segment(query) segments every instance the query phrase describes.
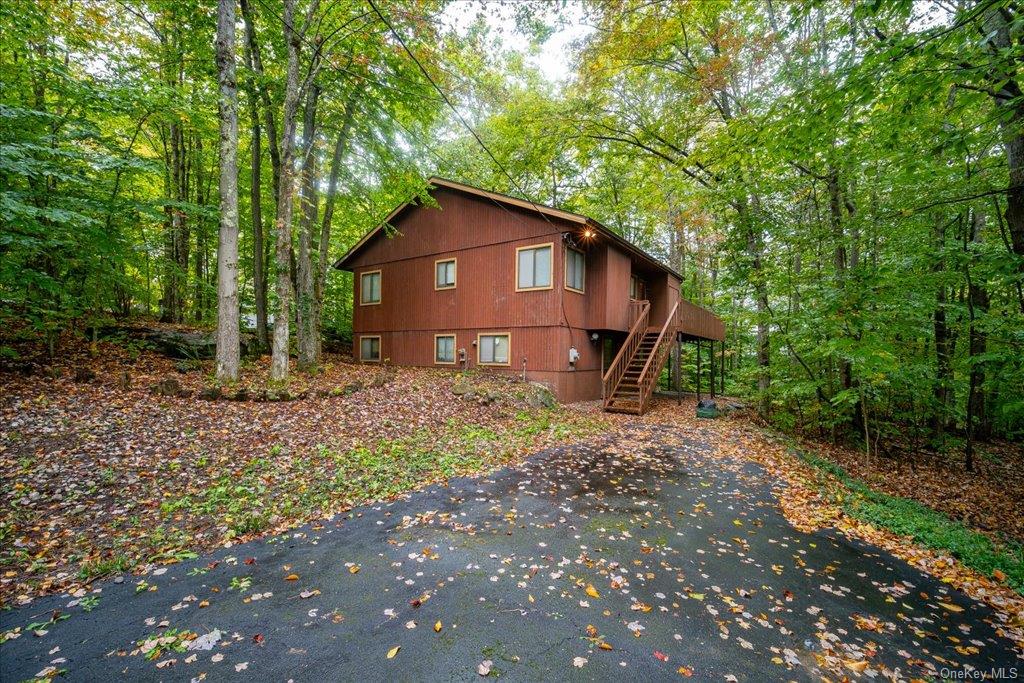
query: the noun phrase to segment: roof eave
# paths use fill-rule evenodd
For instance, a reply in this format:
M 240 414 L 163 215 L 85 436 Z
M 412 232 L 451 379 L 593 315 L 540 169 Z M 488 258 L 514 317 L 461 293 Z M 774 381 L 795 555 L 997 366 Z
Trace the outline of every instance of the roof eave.
M 682 281 L 683 277 L 677 272 L 599 222 L 586 216 L 498 193 L 492 192 L 433 175 L 427 182 L 428 186 L 442 187 L 486 198 L 515 207 L 533 211 L 569 222 L 593 227 L 603 234 L 620 247 L 657 269 L 668 273 Z M 413 198 L 399 205 L 379 224 L 366 234 L 332 265 L 335 269 L 351 271 L 348 263 L 365 245 L 406 208 L 416 200 Z

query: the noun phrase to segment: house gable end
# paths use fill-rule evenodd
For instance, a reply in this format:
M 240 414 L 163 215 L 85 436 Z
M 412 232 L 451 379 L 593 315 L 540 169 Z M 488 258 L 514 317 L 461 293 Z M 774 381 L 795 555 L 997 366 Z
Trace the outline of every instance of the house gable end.
M 438 187 L 430 192 L 438 206 L 429 206 L 407 203 L 396 209 L 388 223 L 390 228 L 379 229 L 369 235 L 335 266 L 348 270 L 355 270 L 369 266 L 427 256 L 439 257 L 485 246 L 551 236 L 574 227 L 571 223 L 514 206 L 508 206 L 485 197 L 469 194 L 446 187 Z

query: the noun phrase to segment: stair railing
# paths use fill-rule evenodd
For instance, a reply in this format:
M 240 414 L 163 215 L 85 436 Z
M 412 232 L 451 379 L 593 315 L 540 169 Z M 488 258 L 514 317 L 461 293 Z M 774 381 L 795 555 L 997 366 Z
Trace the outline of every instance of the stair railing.
M 607 407 L 646 331 L 649 319 L 650 304 L 648 300 L 630 302 L 630 315 L 633 316 L 634 304 L 636 304 L 636 317 L 630 328 L 628 335 L 602 379 L 604 404 Z
M 637 382 L 640 399 L 640 414 L 644 414 L 653 391 L 653 387 L 661 370 L 664 365 L 665 359 L 670 351 L 678 326 L 677 314 L 679 306 L 678 301 L 669 313 Z M 663 343 L 666 339 L 668 343 Z
M 645 307 L 649 308 L 649 302 L 645 300 L 629 300 L 627 327 L 631 328 L 636 320 L 637 320 Z

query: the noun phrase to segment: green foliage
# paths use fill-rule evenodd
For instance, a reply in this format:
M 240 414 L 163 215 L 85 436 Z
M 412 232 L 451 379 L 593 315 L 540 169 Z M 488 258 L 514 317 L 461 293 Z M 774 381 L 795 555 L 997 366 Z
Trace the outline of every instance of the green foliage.
M 640 0 L 594 7 L 573 82 L 556 91 L 511 59 L 501 66 L 510 76 L 476 95 L 492 111 L 476 129 L 517 182 L 511 184 L 468 135 L 449 146 L 465 179 L 587 213 L 644 247 L 683 274 L 682 294 L 726 319 L 728 391 L 750 398 L 779 426 L 865 442 L 869 448 L 938 444 L 967 425 L 967 396 L 971 370 L 980 370 L 980 395 L 971 420 L 981 431 L 1013 439 L 1023 435 L 1024 262 L 1013 252 L 1006 219 L 1009 176 L 1003 141 L 1023 134 L 1020 100 L 992 97 L 1008 83 L 1015 89 L 1020 42 L 998 50 L 984 22 L 1010 16 L 1009 32 L 1020 32 L 1020 13 L 1006 5 L 950 9 L 926 3 L 646 3 Z M 944 315 L 948 359 L 937 351 L 937 321 Z M 684 385 L 693 388 L 692 347 L 685 359 Z M 984 302 L 971 306 L 968 280 L 984 293 Z M 765 364 L 758 359 L 758 336 L 766 340 Z M 985 348 L 970 350 L 972 328 Z
M 941 552 L 947 552 L 967 566 L 990 577 L 996 569 L 1006 574 L 1008 584 L 1024 595 L 1024 547 L 1012 541 L 1006 541 L 997 546 L 987 535 L 976 532 L 932 509 L 912 500 L 875 491 L 859 480 L 850 476 L 841 466 L 804 451 L 801 455 L 805 461 L 835 478 L 843 487 L 842 493 L 838 498 L 847 514 L 876 526 L 913 539 L 916 543 Z
M 984 436 L 1024 438 L 1024 260 L 1014 250 L 1007 189 L 1011 182 L 1005 142 L 1024 136 L 1024 104 L 1013 94 L 1023 46 L 1019 9 L 1010 4 L 947 6 L 891 0 L 868 3 L 656 3 L 628 0 L 591 6 L 570 80 L 554 85 L 479 18 L 458 31 L 422 18 L 445 11 L 440 2 L 392 3 L 386 13 L 431 77 L 467 115 L 487 150 L 456 119 L 417 65 L 358 3 L 320 4 L 314 23 L 326 44 L 316 82 L 321 92 L 313 154 L 323 188 L 335 140 L 353 101 L 351 135 L 341 160 L 328 260 L 333 261 L 400 202 L 424 195 L 424 178 L 434 173 L 592 215 L 682 273 L 682 295 L 721 314 L 727 325 L 727 391 L 749 397 L 776 425 L 884 446 L 900 439 L 915 448 L 965 432 L 971 372 L 979 388 L 970 423 Z M 129 314 L 164 314 L 169 291 L 182 298 L 184 319 L 205 324 L 213 317 L 217 220 L 217 112 L 211 11 L 197 2 L 143 2 L 128 13 L 118 1 L 100 1 L 58 8 L 47 3 L 17 3 L 0 11 L 0 258 L 0 328 L 55 340 L 58 330 Z M 255 2 L 254 27 L 264 73 L 251 70 L 239 40 L 241 170 L 252 162 L 250 100 L 262 127 L 268 104 L 280 124 L 285 61 L 280 15 Z M 265 225 L 252 225 L 250 173 L 241 172 L 241 310 L 255 312 L 255 234 L 269 244 L 276 200 L 265 129 L 257 191 Z M 352 277 L 330 268 L 324 292 L 323 330 L 329 341 L 351 343 Z M 538 46 L 563 18 L 554 7 L 527 3 L 513 9 L 509 21 Z M 314 36 L 307 36 L 301 56 L 303 74 L 310 70 Z M 173 253 L 174 221 L 180 218 L 184 255 Z M 985 27 L 1004 18 L 1009 41 Z M 692 389 L 693 353 L 687 350 L 684 379 Z M 321 191 L 317 221 L 327 204 Z

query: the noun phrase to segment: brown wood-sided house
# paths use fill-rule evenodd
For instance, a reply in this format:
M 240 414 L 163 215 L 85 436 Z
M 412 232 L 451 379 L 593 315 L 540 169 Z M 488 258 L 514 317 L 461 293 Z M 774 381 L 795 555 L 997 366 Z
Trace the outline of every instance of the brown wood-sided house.
M 434 177 L 429 182 L 437 208 L 410 201 L 399 206 L 334 265 L 354 274 L 353 334 L 354 356 L 362 362 L 388 362 L 398 365 L 485 369 L 519 375 L 548 386 L 562 402 L 605 398 L 605 409 L 643 413 L 674 341 L 724 340 L 724 325 L 714 314 L 679 298 L 680 275 L 596 221 L 577 214 Z

